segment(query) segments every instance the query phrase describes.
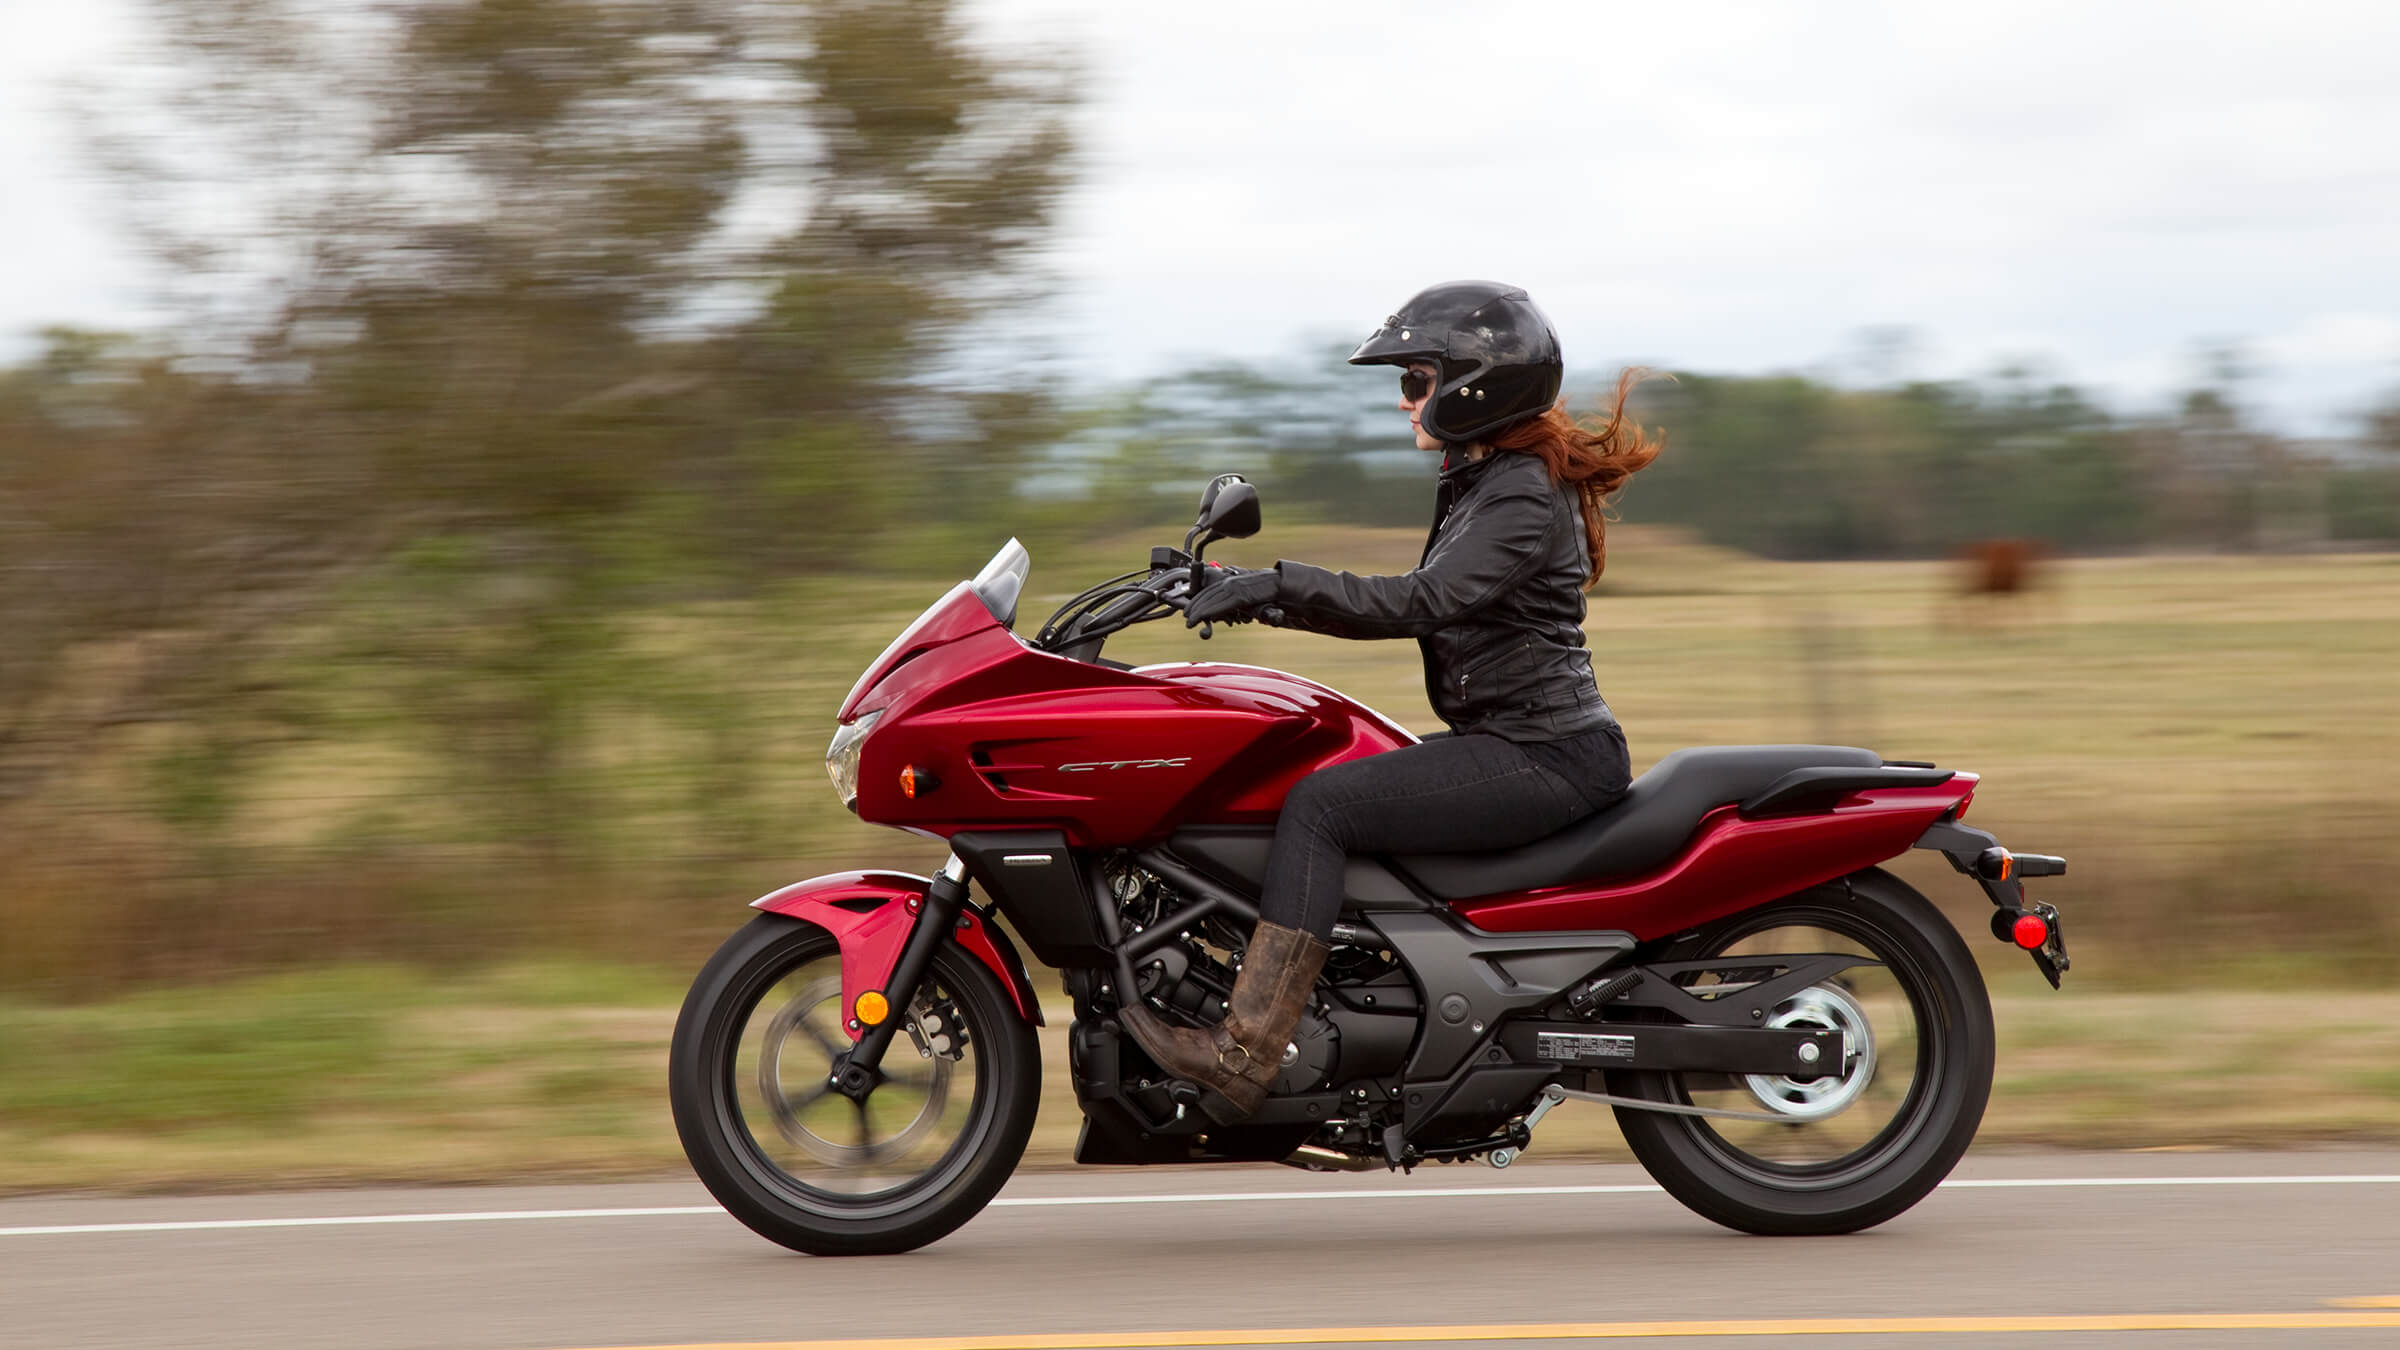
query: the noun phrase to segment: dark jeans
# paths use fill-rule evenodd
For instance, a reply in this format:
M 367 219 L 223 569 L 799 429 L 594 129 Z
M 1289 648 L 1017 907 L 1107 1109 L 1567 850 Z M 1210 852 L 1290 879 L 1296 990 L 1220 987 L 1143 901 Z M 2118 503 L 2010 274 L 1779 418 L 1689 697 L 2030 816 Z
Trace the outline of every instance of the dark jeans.
M 1630 769 L 1622 733 L 1613 726 L 1533 748 L 1487 734 L 1439 734 L 1415 745 L 1324 768 L 1300 780 L 1286 800 L 1270 850 L 1261 903 L 1261 919 L 1328 937 L 1342 904 L 1345 863 L 1350 854 L 1467 852 L 1515 847 L 1542 838 L 1624 796 Z

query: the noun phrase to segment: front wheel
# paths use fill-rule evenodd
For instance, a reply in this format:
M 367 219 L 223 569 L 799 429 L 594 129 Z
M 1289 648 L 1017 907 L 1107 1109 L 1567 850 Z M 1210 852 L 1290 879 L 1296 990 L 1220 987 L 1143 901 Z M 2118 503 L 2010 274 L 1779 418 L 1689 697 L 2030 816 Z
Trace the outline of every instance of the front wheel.
M 1718 965 L 1717 973 L 1687 978 L 1694 996 L 1711 997 L 1713 987 L 1768 977 L 1776 956 L 1842 952 L 1867 959 L 1778 1003 L 1766 1025 L 1842 1032 L 1844 1062 L 1817 1078 L 1627 1071 L 1608 1076 L 1614 1094 L 1743 1113 L 1758 1119 L 1679 1115 L 1620 1106 L 1615 1113 L 1632 1152 L 1666 1191 L 1703 1217 L 1739 1230 L 1772 1235 L 1846 1233 L 1883 1223 L 1918 1202 L 1946 1176 L 1973 1139 L 1988 1098 L 1994 1063 L 1994 1029 L 1981 974 L 1955 930 L 1921 893 L 1878 869 L 1718 921 L 1659 954 L 1666 961 L 1760 958 L 1758 966 Z
M 731 1214 L 759 1234 L 790 1248 L 818 1255 L 884 1254 L 910 1250 L 943 1237 L 980 1212 L 1006 1180 L 1024 1151 L 1038 1106 L 1039 1052 L 1035 1037 L 990 969 L 951 943 L 939 949 L 882 1062 L 882 1082 L 856 1102 L 829 1086 L 835 1057 L 852 1045 L 845 1027 L 838 943 L 823 930 L 798 919 L 763 914 L 728 939 L 697 978 L 678 1018 L 670 1055 L 670 1094 L 678 1132 L 694 1172 Z

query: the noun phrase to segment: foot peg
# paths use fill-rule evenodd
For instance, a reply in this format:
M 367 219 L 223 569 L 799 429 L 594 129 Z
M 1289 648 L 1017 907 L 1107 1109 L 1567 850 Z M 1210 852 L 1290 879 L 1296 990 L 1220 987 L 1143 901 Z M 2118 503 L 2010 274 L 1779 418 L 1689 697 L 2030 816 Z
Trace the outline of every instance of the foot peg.
M 1183 1080 L 1174 1080 L 1167 1085 L 1167 1096 L 1174 1106 L 1172 1119 L 1177 1122 L 1185 1120 L 1193 1105 L 1207 1106 L 1208 1099 L 1197 1085 Z

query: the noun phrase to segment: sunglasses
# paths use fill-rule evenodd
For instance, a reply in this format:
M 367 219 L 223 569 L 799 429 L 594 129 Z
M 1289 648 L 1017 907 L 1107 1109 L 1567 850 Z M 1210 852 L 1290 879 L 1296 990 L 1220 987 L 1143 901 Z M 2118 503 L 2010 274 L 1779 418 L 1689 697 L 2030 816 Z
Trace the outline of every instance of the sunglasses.
M 1433 376 L 1413 369 L 1403 369 L 1400 378 L 1400 386 L 1403 399 L 1412 402 L 1422 399 L 1430 392 L 1434 384 Z

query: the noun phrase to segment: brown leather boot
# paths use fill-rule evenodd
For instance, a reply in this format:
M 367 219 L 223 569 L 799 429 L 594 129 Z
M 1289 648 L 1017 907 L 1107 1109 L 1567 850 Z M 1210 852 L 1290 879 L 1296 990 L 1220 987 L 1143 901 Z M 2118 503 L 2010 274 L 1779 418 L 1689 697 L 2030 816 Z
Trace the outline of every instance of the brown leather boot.
M 1261 920 L 1253 934 L 1232 991 L 1227 1016 L 1218 1026 L 1202 1030 L 1168 1024 L 1137 1001 L 1120 1010 L 1119 1021 L 1141 1046 L 1171 1074 L 1215 1090 L 1236 1109 L 1235 1120 L 1256 1113 L 1282 1067 L 1284 1053 L 1330 949 L 1325 942 L 1308 933 Z

